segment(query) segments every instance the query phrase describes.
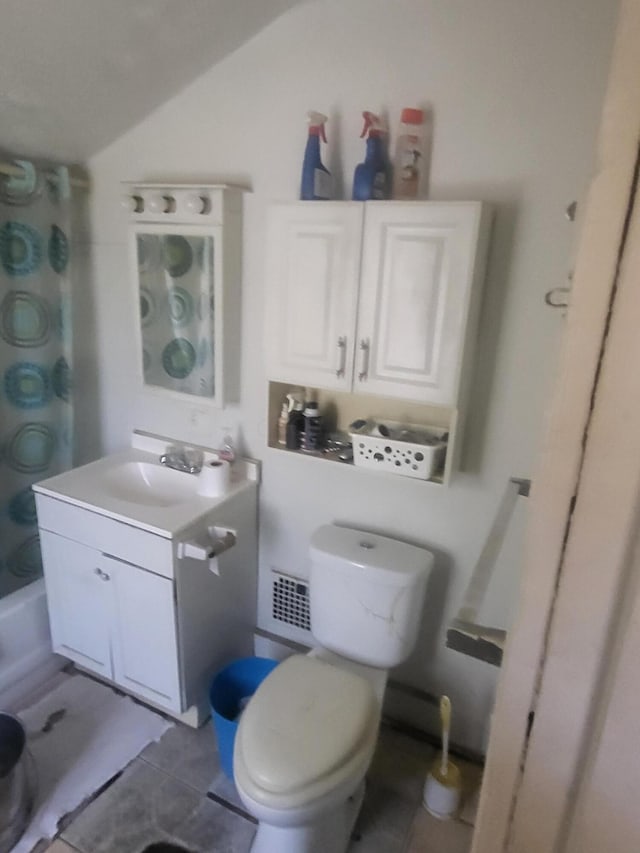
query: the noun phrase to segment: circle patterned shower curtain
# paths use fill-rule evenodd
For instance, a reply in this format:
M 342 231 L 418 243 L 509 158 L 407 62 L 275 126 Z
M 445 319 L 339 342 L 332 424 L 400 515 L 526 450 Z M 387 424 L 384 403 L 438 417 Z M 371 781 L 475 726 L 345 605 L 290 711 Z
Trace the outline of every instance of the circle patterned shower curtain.
M 32 181 L 0 177 L 0 598 L 40 577 L 42 570 L 34 495 L 31 487 L 33 483 L 71 467 L 73 416 L 71 393 L 71 312 L 69 205 L 65 168 L 32 173 Z

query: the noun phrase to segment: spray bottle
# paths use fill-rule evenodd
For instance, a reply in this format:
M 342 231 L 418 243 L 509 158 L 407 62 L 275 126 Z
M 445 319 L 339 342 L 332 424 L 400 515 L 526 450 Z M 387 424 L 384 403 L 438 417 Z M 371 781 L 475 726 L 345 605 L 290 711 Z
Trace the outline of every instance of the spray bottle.
M 331 175 L 321 161 L 320 150 L 320 137 L 326 144 L 325 123 L 328 117 L 318 112 L 311 111 L 307 113 L 309 122 L 308 138 L 305 150 L 302 172 L 300 199 L 305 200 L 328 200 L 331 196 Z
M 300 388 L 288 394 L 287 393 L 288 407 L 288 422 L 286 432 L 286 447 L 289 449 L 299 449 L 301 445 L 301 439 L 305 424 L 304 411 L 304 393 Z
M 385 125 L 379 117 L 371 112 L 363 112 L 364 123 L 361 138 L 367 136 L 365 160 L 356 167 L 354 174 L 352 200 L 364 201 L 372 199 L 384 199 L 389 197 L 389 172 L 384 147 L 384 137 L 387 131 Z

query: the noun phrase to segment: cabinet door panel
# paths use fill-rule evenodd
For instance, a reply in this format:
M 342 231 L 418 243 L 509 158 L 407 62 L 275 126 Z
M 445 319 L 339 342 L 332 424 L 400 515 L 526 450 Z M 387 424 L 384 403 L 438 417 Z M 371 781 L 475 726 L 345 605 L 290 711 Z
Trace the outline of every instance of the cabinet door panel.
M 307 203 L 276 205 L 269 212 L 267 267 L 268 301 L 266 335 L 269 378 L 297 384 L 346 389 L 350 387 L 354 348 L 354 332 L 357 301 L 363 207 L 359 204 Z
M 100 573 L 103 559 L 101 552 L 42 529 L 40 535 L 53 650 L 96 673 L 111 679 L 110 632 L 110 589 Z
M 479 203 L 427 204 L 371 203 L 366 205 L 357 340 L 365 345 L 355 369 L 354 388 L 364 392 L 399 397 L 437 404 L 454 405 L 457 398 L 465 335 L 470 308 L 481 208 Z
M 172 710 L 182 711 L 181 702 L 176 635 L 174 589 L 173 581 L 105 556 L 104 565 L 114 589 L 113 601 L 114 611 L 112 640 L 114 679 L 117 683 Z

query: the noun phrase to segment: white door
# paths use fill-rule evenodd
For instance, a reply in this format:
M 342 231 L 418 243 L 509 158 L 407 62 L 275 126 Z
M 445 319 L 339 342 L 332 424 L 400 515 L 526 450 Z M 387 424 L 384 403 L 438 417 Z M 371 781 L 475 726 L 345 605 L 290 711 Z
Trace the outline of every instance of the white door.
M 104 557 L 104 567 L 113 589 L 113 624 L 112 637 L 114 681 L 141 696 L 175 711 L 182 711 L 177 647 L 175 606 L 173 581 L 134 566 L 109 557 Z
M 267 234 L 267 320 L 265 327 L 269 379 L 302 385 L 350 390 L 353 359 L 358 288 L 363 207 L 361 203 L 304 202 L 299 204 L 274 205 L 269 211 Z
M 365 216 L 354 378 L 354 390 L 442 405 L 456 405 L 466 334 L 472 335 L 484 266 L 484 253 L 486 248 L 487 216 L 478 202 L 412 204 L 387 202 L 370 202 L 365 205 Z
M 110 622 L 111 618 L 110 591 L 104 575 L 103 555 L 96 550 L 45 530 L 40 530 L 40 537 L 52 640 L 53 650 L 67 657 L 89 670 L 109 678 L 112 674 L 110 650 Z
M 640 813 L 638 809 L 640 734 L 637 665 L 640 649 L 640 392 L 638 318 L 640 314 L 640 198 L 637 187 L 640 124 L 640 1 L 623 0 L 598 145 L 598 170 L 591 187 L 582 226 L 563 353 L 545 445 L 533 483 L 520 609 L 507 643 L 493 722 L 472 853 L 633 853 L 640 848 Z

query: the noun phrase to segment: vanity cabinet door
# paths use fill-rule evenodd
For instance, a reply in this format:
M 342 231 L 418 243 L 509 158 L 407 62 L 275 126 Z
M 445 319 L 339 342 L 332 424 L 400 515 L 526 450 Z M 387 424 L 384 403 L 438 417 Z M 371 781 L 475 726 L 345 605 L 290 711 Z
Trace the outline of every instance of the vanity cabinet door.
M 174 581 L 109 557 L 104 557 L 104 565 L 113 586 L 113 621 L 112 638 L 113 660 L 113 680 L 126 689 L 174 711 L 182 711 L 176 632 Z
M 96 550 L 42 529 L 40 535 L 53 650 L 71 659 L 83 667 L 111 679 L 110 631 L 111 619 L 110 597 L 103 562 L 105 558 Z
M 461 375 L 463 354 L 473 294 L 476 298 L 479 287 L 473 287 L 478 245 L 481 234 L 482 205 L 476 202 L 436 203 L 367 202 L 365 212 L 357 335 L 357 352 L 353 381 L 354 391 L 418 401 L 431 404 L 452 406 L 456 404 Z
M 296 204 L 275 205 L 269 211 L 267 235 L 267 311 L 265 329 L 269 378 L 294 384 L 346 390 L 350 390 L 353 364 L 356 309 L 357 304 L 363 207 L 361 203 L 303 202 Z

